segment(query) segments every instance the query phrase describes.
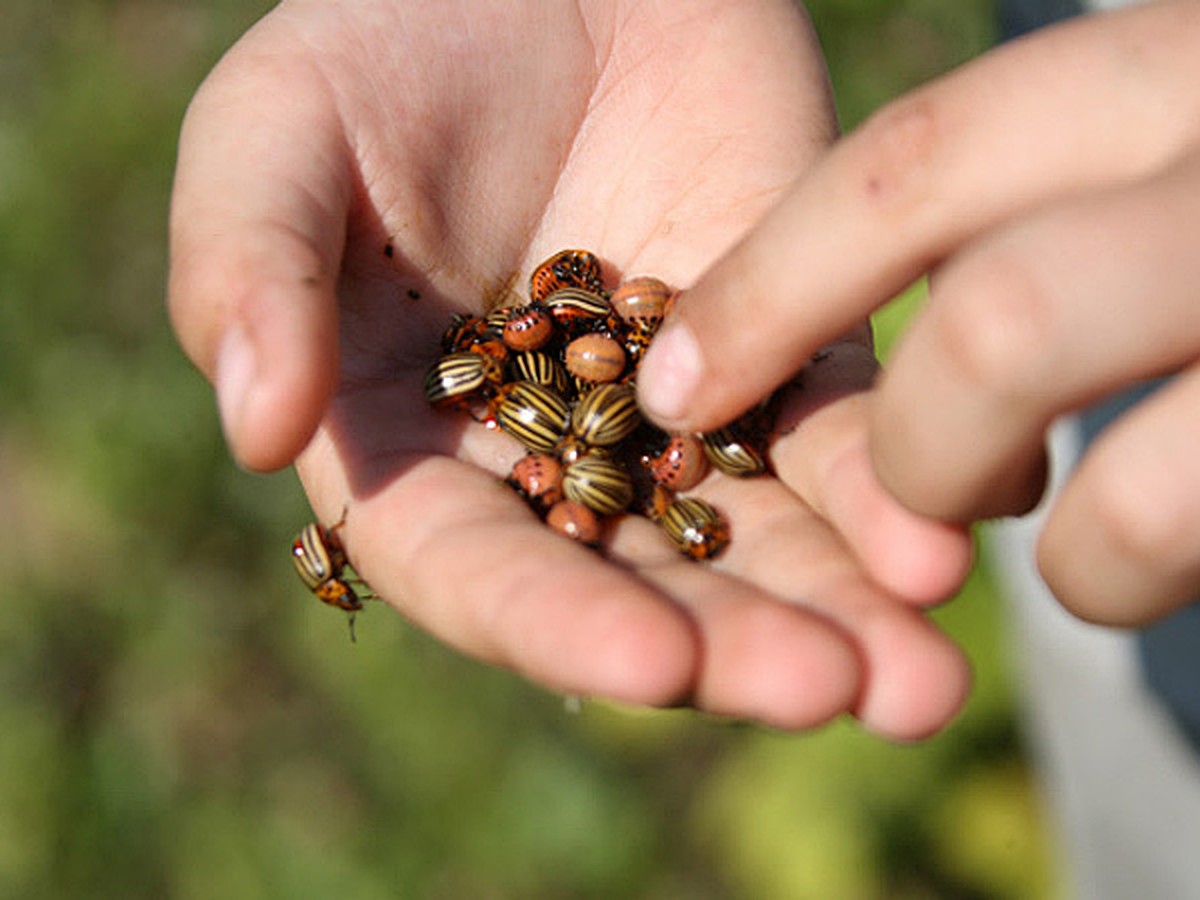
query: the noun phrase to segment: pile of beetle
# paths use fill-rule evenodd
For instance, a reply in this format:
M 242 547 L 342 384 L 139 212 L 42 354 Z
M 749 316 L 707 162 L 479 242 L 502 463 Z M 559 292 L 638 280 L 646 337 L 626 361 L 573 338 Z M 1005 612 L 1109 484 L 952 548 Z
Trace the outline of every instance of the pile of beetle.
M 715 468 L 732 476 L 747 477 L 766 473 L 765 442 L 773 423 L 773 403 L 767 402 L 729 426 L 704 434 L 668 434 L 641 417 L 634 385 L 639 363 L 678 293 L 656 276 L 633 276 L 607 291 L 598 258 L 590 251 L 570 249 L 556 253 L 533 270 L 526 301 L 478 315 L 455 313 L 442 337 L 440 358 L 428 369 L 423 386 L 426 398 L 437 409 L 460 411 L 515 438 L 527 451 L 505 479 L 553 530 L 585 544 L 600 547 L 606 520 L 630 512 L 652 519 L 683 554 L 698 561 L 713 558 L 728 545 L 731 535 L 727 520 L 708 502 L 685 494 Z M 321 601 L 349 612 L 352 617 L 373 594 L 350 573 L 345 550 L 337 537 L 342 521 L 329 528 L 312 522 L 293 540 L 293 562 L 303 582 Z
M 481 315 L 455 314 L 442 339 L 442 355 L 429 370 L 424 381 L 425 396 L 434 407 L 461 410 L 515 438 L 529 452 L 515 464 L 507 480 L 554 530 L 589 545 L 600 545 L 606 520 L 630 511 L 655 520 L 680 551 L 697 560 L 718 555 L 730 541 L 730 527 L 718 510 L 702 499 L 682 495 L 702 481 L 711 466 L 740 477 L 765 473 L 764 447 L 771 416 L 763 407 L 728 427 L 704 434 L 667 434 L 641 417 L 633 384 L 641 360 L 676 298 L 676 291 L 655 276 L 636 276 L 623 281 L 612 291 L 605 290 L 599 258 L 587 250 L 562 250 L 539 265 L 530 277 L 528 301 Z

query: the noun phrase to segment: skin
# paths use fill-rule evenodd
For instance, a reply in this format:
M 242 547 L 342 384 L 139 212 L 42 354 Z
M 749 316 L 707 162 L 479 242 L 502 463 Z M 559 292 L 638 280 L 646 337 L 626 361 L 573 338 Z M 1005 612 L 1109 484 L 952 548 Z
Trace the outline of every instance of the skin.
M 1044 433 L 1054 418 L 1147 377 L 1180 373 L 1170 386 L 1117 422 L 1091 449 L 1051 508 L 1037 552 L 1042 574 L 1064 605 L 1085 619 L 1122 626 L 1147 622 L 1194 598 L 1200 585 L 1200 366 L 1200 250 L 1200 4 L 1165 2 L 1071 22 L 999 49 L 882 109 L 796 182 L 775 209 L 697 282 L 645 360 L 640 380 L 643 403 L 662 423 L 697 429 L 726 419 L 793 373 L 812 351 L 925 272 L 932 271 L 930 301 L 909 330 L 870 401 L 870 448 L 878 476 L 911 510 L 958 522 L 1024 512 L 1038 502 L 1045 481 Z
M 913 740 L 943 727 L 966 696 L 970 677 L 961 653 L 929 621 L 922 609 L 952 594 L 970 566 L 971 548 L 964 530 L 911 514 L 888 495 L 870 471 L 862 390 L 877 374 L 859 322 L 786 396 L 783 432 L 771 452 L 781 477 L 739 481 L 713 474 L 696 490 L 728 514 L 734 544 L 716 566 L 691 564 L 648 521 L 629 516 L 609 533 L 607 558 L 551 533 L 499 479 L 521 451 L 508 437 L 426 404 L 419 385 L 452 310 L 480 310 L 526 280 L 535 263 L 565 246 L 598 251 L 611 276 L 652 273 L 683 287 L 736 242 L 824 152 L 836 133 L 825 72 L 804 12 L 786 0 L 627 3 L 283 2 L 232 49 L 198 90 L 183 126 L 171 219 L 170 310 L 181 344 L 214 385 L 229 446 L 243 467 L 267 471 L 294 463 L 317 514 L 326 523 L 349 511 L 340 536 L 357 571 L 400 613 L 465 653 L 514 669 L 554 690 L 645 704 L 690 703 L 706 711 L 802 730 L 849 712 L 879 734 Z

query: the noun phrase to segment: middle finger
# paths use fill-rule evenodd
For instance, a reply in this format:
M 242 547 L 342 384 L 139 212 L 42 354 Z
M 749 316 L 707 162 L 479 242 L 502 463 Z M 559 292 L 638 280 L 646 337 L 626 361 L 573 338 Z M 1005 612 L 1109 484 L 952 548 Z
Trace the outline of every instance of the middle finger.
M 1127 382 L 1168 372 L 1190 360 L 1200 348 L 1200 310 L 1193 293 L 1200 271 L 1191 236 L 1200 217 L 1200 158 L 1192 156 L 1160 174 L 1136 183 L 1048 207 L 970 246 L 944 267 L 932 284 L 930 304 L 897 348 L 874 411 L 876 461 L 882 480 L 917 511 L 940 518 L 959 519 L 1023 512 L 1036 503 L 1042 489 L 1044 431 L 1055 416 L 1097 399 Z

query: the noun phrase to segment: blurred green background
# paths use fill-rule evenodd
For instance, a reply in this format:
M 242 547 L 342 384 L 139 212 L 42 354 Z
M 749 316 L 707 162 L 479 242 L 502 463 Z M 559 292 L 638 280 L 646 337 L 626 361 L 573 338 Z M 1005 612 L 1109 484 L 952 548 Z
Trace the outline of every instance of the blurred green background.
M 209 389 L 176 349 L 163 310 L 166 208 L 179 121 L 190 94 L 223 49 L 268 6 L 245 0 L 6 0 L 0 66 L 0 511 L 9 536 L 0 546 L 0 898 L 78 897 L 607 898 L 1020 898 L 1053 896 L 1057 876 L 1017 725 L 1002 616 L 983 571 L 939 617 L 968 647 L 979 676 L 974 700 L 946 734 L 918 746 L 889 746 L 844 723 L 810 736 L 785 736 L 678 712 L 642 713 L 591 703 L 571 712 L 562 700 L 442 649 L 380 608 L 364 614 L 353 646 L 341 617 L 308 597 L 290 569 L 288 542 L 309 511 L 293 477 L 244 475 L 225 455 Z M 984 49 L 992 39 L 990 4 L 981 0 L 815 0 L 810 5 L 830 56 L 843 122 L 849 127 L 891 96 Z M 885 348 L 920 291 L 885 311 L 878 321 Z

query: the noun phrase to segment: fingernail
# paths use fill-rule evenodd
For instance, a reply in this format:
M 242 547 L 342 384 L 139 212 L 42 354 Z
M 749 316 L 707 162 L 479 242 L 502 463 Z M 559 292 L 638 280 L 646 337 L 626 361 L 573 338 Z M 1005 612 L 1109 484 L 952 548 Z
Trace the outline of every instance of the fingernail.
M 663 421 L 675 421 L 684 416 L 701 378 L 702 362 L 698 344 L 691 330 L 679 321 L 665 325 L 656 337 L 640 368 L 638 376 L 639 399 L 644 409 L 653 418 Z
M 245 328 L 239 324 L 232 327 L 224 337 L 218 352 L 214 382 L 217 395 L 217 405 L 226 439 L 231 449 L 235 448 L 234 438 L 238 432 L 246 401 L 257 373 L 257 366 L 254 348 Z

